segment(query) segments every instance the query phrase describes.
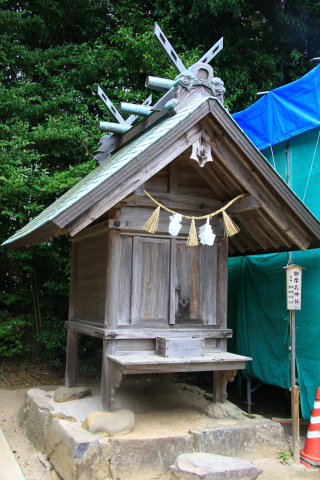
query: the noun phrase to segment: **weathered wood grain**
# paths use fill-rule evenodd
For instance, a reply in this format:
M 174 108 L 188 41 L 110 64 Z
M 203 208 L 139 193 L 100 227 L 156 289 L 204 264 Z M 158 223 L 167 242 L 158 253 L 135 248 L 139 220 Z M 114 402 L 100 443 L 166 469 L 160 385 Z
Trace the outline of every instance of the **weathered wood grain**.
M 77 383 L 78 358 L 78 336 L 79 338 L 78 332 L 70 329 L 68 329 L 67 336 L 67 347 L 66 364 L 65 385 L 67 388 L 71 388 L 76 387 Z
M 120 302 L 119 300 L 118 325 L 129 325 L 131 322 L 131 311 L 132 289 L 132 258 L 133 240 L 131 236 L 120 235 L 120 267 L 119 280 L 120 284 L 119 289 Z
M 105 299 L 106 277 L 107 249 L 107 230 L 102 230 L 104 231 L 88 237 L 79 238 L 79 240 L 72 242 L 72 246 L 77 245 L 78 252 L 77 255 L 77 284 L 75 294 L 75 306 L 72 318 L 76 317 L 90 321 L 95 321 L 103 324 L 105 313 Z
M 118 321 L 119 302 L 120 300 L 119 293 L 120 295 L 120 232 L 117 230 L 110 230 L 108 235 L 107 256 L 106 281 L 105 313 L 104 320 L 104 325 L 111 329 L 116 328 Z
M 104 340 L 103 343 L 102 365 L 101 382 L 101 411 L 106 412 L 113 411 L 115 407 L 115 391 L 117 387 L 119 387 L 122 379 L 123 369 L 121 366 L 117 365 L 113 362 L 111 362 L 107 356 L 115 353 L 115 349 L 116 345 L 115 342 L 111 341 Z
M 131 320 L 133 324 L 142 323 L 168 323 L 170 268 L 169 262 L 170 240 L 157 238 L 141 237 L 133 237 L 132 287 Z
M 222 328 L 227 328 L 227 311 L 228 289 L 228 238 L 222 238 L 220 242 L 217 245 L 217 305 L 216 309 L 217 313 L 217 324 Z
M 169 335 L 174 337 L 179 336 L 200 336 L 204 338 L 209 338 L 224 339 L 232 337 L 232 330 L 230 329 L 219 328 L 214 325 L 209 326 L 201 325 L 193 325 L 189 327 L 178 325 L 171 327 L 167 325 L 161 325 L 154 328 L 146 328 L 138 326 L 126 327 L 119 327 L 113 330 L 105 329 L 101 327 L 99 328 L 96 324 L 77 319 L 73 319 L 65 322 L 65 327 L 72 330 L 101 338 L 115 338 L 118 340 L 155 339 L 161 332 L 161 335 Z

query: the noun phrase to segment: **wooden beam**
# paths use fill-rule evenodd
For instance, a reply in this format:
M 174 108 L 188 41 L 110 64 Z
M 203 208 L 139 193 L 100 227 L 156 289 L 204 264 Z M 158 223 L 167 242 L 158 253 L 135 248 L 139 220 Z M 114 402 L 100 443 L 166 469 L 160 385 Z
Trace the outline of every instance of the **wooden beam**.
M 232 204 L 226 211 L 226 213 L 231 214 L 235 214 L 240 213 L 251 210 L 260 209 L 261 205 L 257 199 L 257 198 L 252 195 L 249 194 L 239 199 Z
M 263 209 L 272 217 L 276 224 L 280 226 L 292 239 L 297 244 L 301 250 L 305 251 L 310 244 L 306 237 L 288 217 L 284 212 L 283 209 L 264 183 L 258 176 L 253 173 L 248 164 L 248 160 L 245 158 L 243 153 L 236 150 L 234 146 L 224 138 L 216 136 L 215 141 L 216 145 L 212 144 L 212 148 L 221 161 L 225 164 L 228 169 L 234 173 L 242 184 L 244 188 L 258 199 Z
M 254 251 L 258 250 L 257 249 L 253 244 L 251 241 L 243 231 L 244 230 L 240 230 L 240 232 L 238 232 L 237 236 L 247 245 L 250 250 Z
M 159 334 L 159 327 L 135 327 L 133 328 L 129 326 L 110 330 L 99 327 L 89 321 L 85 322 L 77 319 L 73 319 L 65 322 L 65 327 L 71 330 L 97 337 L 106 339 L 115 338 L 118 340 L 145 339 L 155 339 Z M 175 325 L 174 329 L 167 324 L 160 327 L 161 329 L 161 335 L 165 336 L 166 335 L 177 337 L 188 337 L 195 335 L 205 338 L 232 338 L 232 330 L 224 328 L 217 328 L 217 326 L 209 326 L 199 325 L 198 328 L 193 324 L 192 328 L 178 325 Z
M 178 172 L 179 168 L 177 163 L 171 163 L 169 167 L 170 167 L 169 178 L 169 194 L 177 194 L 178 180 Z
M 310 243 L 308 238 L 309 234 L 306 229 L 302 226 L 303 220 L 300 222 L 293 221 L 293 217 L 272 193 L 272 188 L 273 184 L 276 180 L 272 174 L 272 182 L 268 184 L 268 179 L 272 168 L 265 159 L 261 159 L 259 154 L 254 157 L 250 150 L 253 148 L 248 142 L 243 142 L 243 136 L 236 125 L 228 119 L 222 113 L 217 105 L 213 103 L 209 100 L 214 115 L 206 117 L 208 121 L 215 129 L 215 125 L 219 123 L 229 132 L 228 139 L 225 135 L 219 136 L 215 136 L 216 145 L 212 145 L 212 149 L 229 170 L 233 172 L 246 190 L 257 197 L 260 202 L 262 207 L 287 234 L 291 237 L 293 241 L 300 249 L 304 251 L 309 247 Z M 288 202 L 292 196 L 290 190 L 284 183 L 281 195 L 284 202 Z M 263 167 L 263 172 L 259 169 Z M 301 202 L 299 202 L 298 206 L 300 207 Z
M 274 224 L 272 220 L 268 215 L 268 214 L 261 209 L 259 211 L 260 214 L 269 225 L 280 238 L 285 245 L 289 248 L 291 247 L 292 243 L 285 234 L 278 226 Z
M 229 240 L 237 247 L 237 251 L 238 250 L 242 253 L 244 253 L 246 249 L 242 246 L 242 244 L 235 238 L 234 237 L 236 236 L 231 236 L 233 237 L 229 237 Z
M 269 235 L 268 234 L 263 227 L 260 222 L 258 218 L 253 216 L 250 212 L 247 212 L 250 217 L 255 224 L 258 229 L 267 240 L 269 242 L 277 249 L 280 247 L 279 243 Z
M 232 247 L 230 242 L 229 241 L 228 248 L 228 252 L 229 250 L 231 254 L 234 254 L 235 253 L 235 249 Z
M 252 225 L 245 219 L 243 215 L 239 214 L 238 215 L 237 217 L 241 223 L 246 227 L 246 229 L 251 235 L 265 251 L 266 250 L 270 247 L 256 234 L 256 233 L 254 230 Z
M 185 195 L 181 195 L 168 193 L 162 193 L 150 191 L 148 193 L 154 198 L 168 208 L 175 210 L 178 209 L 182 211 L 190 211 L 197 210 L 202 212 L 206 212 L 210 213 L 222 207 L 223 203 L 219 200 L 211 198 Z M 127 204 L 127 207 L 135 206 L 136 207 L 150 207 L 154 208 L 154 202 L 145 196 Z
M 219 200 L 223 200 L 227 197 L 226 193 L 215 180 L 211 175 L 204 171 L 204 169 L 198 165 L 198 163 L 194 160 L 187 159 L 188 162 L 199 174 L 208 184 L 212 189 L 217 196 L 218 196 Z
M 90 237 L 101 233 L 109 228 L 108 225 L 108 221 L 104 221 L 102 222 L 97 224 L 89 227 L 87 227 L 77 234 L 73 236 L 74 237 L 69 236 L 69 240 L 72 241 Z
M 217 170 L 215 162 L 214 161 L 212 162 L 207 162 L 203 168 L 204 170 L 205 168 L 205 172 L 207 175 L 215 180 L 215 182 L 218 182 L 221 187 L 223 191 L 226 191 L 228 195 L 232 196 L 233 192 L 227 184 L 223 179 L 220 174 Z

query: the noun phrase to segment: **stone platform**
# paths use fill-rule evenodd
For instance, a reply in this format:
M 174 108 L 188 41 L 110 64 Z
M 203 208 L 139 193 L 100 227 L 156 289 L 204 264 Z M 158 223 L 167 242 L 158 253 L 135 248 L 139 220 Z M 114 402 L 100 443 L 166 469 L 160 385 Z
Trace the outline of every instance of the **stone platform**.
M 135 425 L 133 431 L 127 435 L 110 437 L 99 434 L 94 435 L 82 428 L 82 424 L 89 413 L 99 409 L 100 397 L 94 389 L 90 397 L 63 403 L 56 403 L 53 399 L 54 392 L 47 392 L 37 389 L 29 390 L 20 412 L 20 423 L 30 440 L 39 451 L 47 454 L 58 474 L 65 480 L 116 480 L 151 480 L 159 479 L 169 471 L 179 455 L 197 452 L 220 455 L 226 455 L 251 460 L 277 454 L 288 447 L 282 426 L 260 416 L 248 416 L 239 409 L 237 419 L 230 418 L 218 419 L 210 418 L 203 412 L 208 410 L 209 401 L 205 398 L 203 390 L 182 384 L 170 384 L 159 383 L 149 386 L 120 387 L 116 400 L 116 408 L 124 408 L 132 410 L 135 416 Z

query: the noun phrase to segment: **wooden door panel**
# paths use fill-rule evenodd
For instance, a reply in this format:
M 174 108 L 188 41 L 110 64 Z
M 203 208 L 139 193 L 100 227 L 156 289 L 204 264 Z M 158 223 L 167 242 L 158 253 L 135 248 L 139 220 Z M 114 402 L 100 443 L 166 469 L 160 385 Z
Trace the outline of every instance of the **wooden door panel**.
M 169 296 L 170 266 L 170 240 L 166 239 L 147 237 L 134 237 L 133 242 L 132 288 L 131 317 L 133 323 L 142 323 L 146 325 L 151 325 L 155 323 L 168 324 Z
M 176 241 L 176 271 L 175 280 L 176 284 L 175 305 L 175 315 L 177 315 L 177 323 L 193 323 L 216 324 L 216 279 L 217 257 L 217 245 L 209 246 L 188 247 L 183 243 Z M 187 304 L 184 308 L 184 303 Z

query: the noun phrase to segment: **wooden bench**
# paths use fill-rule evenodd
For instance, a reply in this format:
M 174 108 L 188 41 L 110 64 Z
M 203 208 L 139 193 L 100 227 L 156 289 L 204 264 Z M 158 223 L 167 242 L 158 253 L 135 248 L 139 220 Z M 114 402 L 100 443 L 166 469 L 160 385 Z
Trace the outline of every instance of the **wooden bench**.
M 102 401 L 105 412 L 114 410 L 115 402 L 115 389 L 120 386 L 123 374 L 169 373 L 178 372 L 214 371 L 213 402 L 225 402 L 227 397 L 226 387 L 228 382 L 233 380 L 238 369 L 245 369 L 245 361 L 251 361 L 251 358 L 226 352 L 217 351 L 204 353 L 204 355 L 199 357 L 177 358 L 166 358 L 150 353 L 132 352 L 126 355 L 106 355 L 106 370 L 102 377 L 102 387 L 101 391 L 104 393 Z

